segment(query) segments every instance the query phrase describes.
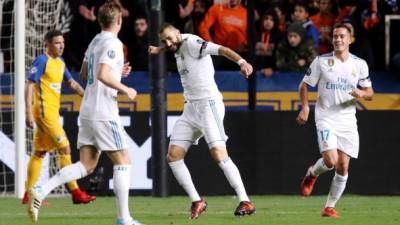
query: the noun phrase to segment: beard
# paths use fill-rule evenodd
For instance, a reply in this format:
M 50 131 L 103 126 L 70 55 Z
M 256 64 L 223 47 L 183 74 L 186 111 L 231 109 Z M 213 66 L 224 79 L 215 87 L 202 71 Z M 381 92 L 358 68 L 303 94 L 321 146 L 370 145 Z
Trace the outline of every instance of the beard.
M 176 42 L 174 43 L 169 47 L 166 47 L 167 51 L 169 51 L 173 53 L 177 52 L 181 44 L 182 43 Z

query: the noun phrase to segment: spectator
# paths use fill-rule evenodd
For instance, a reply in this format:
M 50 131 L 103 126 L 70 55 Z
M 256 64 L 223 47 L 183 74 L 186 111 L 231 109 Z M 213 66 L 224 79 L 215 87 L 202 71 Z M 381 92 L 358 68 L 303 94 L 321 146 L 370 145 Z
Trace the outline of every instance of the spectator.
M 331 49 L 332 43 L 332 39 L 331 37 L 333 29 L 334 24 L 336 19 L 336 15 L 334 11 L 334 9 L 333 0 L 320 0 L 319 2 L 319 6 L 320 12 L 315 15 L 311 17 L 310 18 L 312 22 L 313 22 L 317 29 L 319 34 L 319 52 L 320 54 L 324 54 L 330 51 Z
M 191 19 L 186 22 L 184 29 L 185 33 L 192 33 L 198 35 L 199 35 L 199 29 L 198 29 L 200 24 L 203 20 L 206 13 L 211 4 L 208 0 L 195 0 L 194 5 L 193 13 L 191 15 Z
M 352 37 L 352 42 L 350 45 L 350 52 L 360 58 L 364 59 L 367 63 L 369 68 L 373 68 L 374 64 L 374 56 L 371 43 L 368 39 L 363 36 L 362 32 L 358 31 L 355 31 L 355 26 L 353 21 L 349 18 L 345 18 L 342 23 L 350 29 Z
M 314 46 L 317 50 L 319 47 L 319 38 L 318 31 L 314 24 L 313 23 L 309 18 L 309 9 L 307 4 L 303 2 L 297 2 L 295 5 L 293 16 L 293 21 L 296 22 L 301 22 L 303 26 L 306 30 L 307 37 L 312 39 L 314 44 Z
M 306 38 L 306 31 L 300 22 L 295 22 L 290 24 L 287 31 L 287 37 L 283 40 L 282 40 L 278 46 L 276 54 L 276 65 L 277 69 L 281 71 L 304 72 L 308 67 L 312 61 L 317 55 L 317 53 L 313 45 L 312 40 Z
M 276 5 L 272 6 L 276 13 L 279 19 L 279 29 L 281 32 L 285 32 L 287 27 L 286 14 L 284 10 L 285 9 L 283 5 L 284 4 L 274 4 Z
M 134 25 L 134 39 L 128 44 L 130 44 L 129 53 L 129 62 L 131 63 L 133 70 L 137 71 L 138 70 L 147 70 L 148 68 L 148 37 L 147 33 L 148 29 L 148 22 L 146 17 L 142 16 L 138 16 L 135 20 Z
M 262 16 L 261 21 L 261 26 L 260 33 L 258 37 L 258 40 L 255 47 L 256 49 L 256 61 L 257 69 L 261 69 L 262 72 L 265 77 L 271 77 L 275 68 L 275 58 L 276 48 L 281 40 L 283 33 L 279 29 L 279 19 L 274 9 L 266 10 L 266 13 Z
M 309 12 L 310 16 L 311 17 L 315 15 L 319 12 L 319 2 L 321 1 L 317 0 L 312 0 L 308 1 Z
M 228 4 L 221 5 L 217 4 L 212 5 L 206 14 L 203 21 L 199 27 L 199 35 L 207 41 L 211 41 L 217 44 L 225 46 L 230 48 L 238 52 L 243 52 L 246 50 L 247 42 L 247 12 L 246 8 L 241 5 L 241 0 L 230 0 Z M 210 28 L 214 27 L 214 35 L 212 36 L 210 32 Z

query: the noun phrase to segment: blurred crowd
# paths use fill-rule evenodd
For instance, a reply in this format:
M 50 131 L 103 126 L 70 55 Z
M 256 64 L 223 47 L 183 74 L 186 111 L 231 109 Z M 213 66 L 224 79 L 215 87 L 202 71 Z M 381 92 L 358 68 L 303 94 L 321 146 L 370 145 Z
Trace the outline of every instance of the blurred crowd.
M 384 55 L 385 47 L 384 16 L 390 14 L 399 14 L 400 1 L 392 0 L 379 1 L 375 0 L 254 0 L 254 24 L 256 32 L 255 52 L 256 56 L 255 68 L 260 71 L 267 77 L 271 76 L 276 71 L 305 71 L 315 56 L 327 53 L 332 50 L 331 41 L 332 29 L 335 23 L 342 22 L 346 23 L 353 32 L 353 41 L 350 51 L 357 56 L 366 60 L 371 69 L 381 70 L 385 68 Z M 198 35 L 204 39 L 229 47 L 245 57 L 249 54 L 247 33 L 248 23 L 247 0 L 167 0 L 165 6 L 165 21 L 174 25 L 183 33 L 192 33 Z M 134 71 L 148 69 L 148 57 L 147 53 L 149 20 L 148 1 L 144 0 L 114 0 L 123 6 L 123 14 L 124 22 L 120 37 L 124 45 L 125 60 L 130 62 Z M 65 34 L 66 46 L 64 57 L 71 70 L 77 71 L 80 67 L 84 52 L 91 39 L 101 30 L 96 20 L 96 14 L 99 7 L 106 0 L 65 0 L 69 1 L 73 16 L 70 32 Z M 217 70 L 237 69 L 236 65 L 219 57 L 214 57 L 214 64 Z M 394 58 L 400 64 L 400 57 L 396 57 L 395 53 L 400 51 L 400 44 L 393 40 L 391 48 Z M 168 55 L 168 70 L 174 70 L 173 55 Z M 396 32 L 392 32 L 392 39 L 396 41 Z M 392 63 L 395 68 L 397 63 Z

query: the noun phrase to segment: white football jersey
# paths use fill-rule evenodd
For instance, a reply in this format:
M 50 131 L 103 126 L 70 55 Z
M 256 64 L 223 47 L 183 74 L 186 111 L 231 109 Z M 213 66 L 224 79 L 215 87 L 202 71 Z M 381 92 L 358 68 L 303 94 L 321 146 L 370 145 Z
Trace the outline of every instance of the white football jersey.
M 356 105 L 356 99 L 350 95 L 350 92 L 359 85 L 361 87 L 371 87 L 372 85 L 370 80 L 368 67 L 365 61 L 351 54 L 347 60 L 343 62 L 334 56 L 333 52 L 317 57 L 310 66 L 303 79 L 304 82 L 313 87 L 318 83 L 318 97 L 315 112 L 315 117 L 316 121 L 325 119 L 338 121 L 337 119 L 355 119 Z
M 109 65 L 112 71 L 112 76 L 119 81 L 121 80 L 123 65 L 124 63 L 122 42 L 118 39 L 116 35 L 110 32 L 101 31 L 101 33 L 97 34 L 91 42 L 85 54 L 84 61 L 88 63 L 87 78 L 87 82 L 80 110 L 80 117 L 89 120 L 116 120 L 119 116 L 119 112 L 117 98 L 117 90 L 109 87 L 104 84 L 96 78 L 99 66 L 102 63 Z
M 217 55 L 219 46 L 213 43 L 205 41 L 196 35 L 188 34 L 182 34 L 183 41 L 175 56 L 177 64 L 177 68 L 179 73 L 184 91 L 184 96 L 186 100 L 195 100 L 213 97 L 222 97 L 215 82 L 214 77 L 215 72 L 212 60 L 210 54 Z

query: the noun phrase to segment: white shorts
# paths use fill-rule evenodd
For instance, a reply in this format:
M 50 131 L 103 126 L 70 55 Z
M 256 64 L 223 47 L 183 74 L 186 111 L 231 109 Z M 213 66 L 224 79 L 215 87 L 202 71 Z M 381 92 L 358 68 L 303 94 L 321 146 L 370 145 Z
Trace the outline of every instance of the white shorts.
M 359 137 L 356 123 L 349 126 L 335 126 L 332 122 L 322 121 L 318 121 L 316 124 L 318 140 L 319 148 L 321 153 L 325 151 L 337 149 L 345 153 L 353 158 L 357 158 L 359 153 Z
M 225 108 L 222 99 L 206 99 L 187 102 L 185 103 L 183 113 L 175 124 L 171 134 L 170 145 L 176 145 L 188 150 L 192 144 L 197 144 L 199 140 L 203 135 L 210 149 L 217 146 L 224 147 L 226 146 L 227 137 L 224 130 L 223 121 L 225 112 Z
M 79 128 L 77 143 L 77 147 L 79 148 L 82 146 L 89 145 L 96 146 L 97 150 L 106 151 L 114 151 L 118 150 L 127 149 L 126 134 L 124 129 L 119 120 L 111 121 L 102 121 L 92 120 L 80 119 L 81 124 Z

